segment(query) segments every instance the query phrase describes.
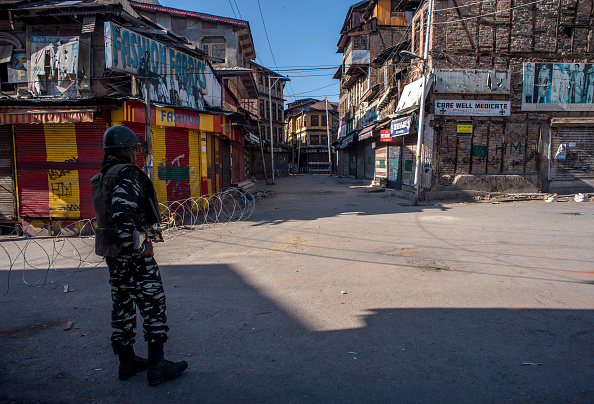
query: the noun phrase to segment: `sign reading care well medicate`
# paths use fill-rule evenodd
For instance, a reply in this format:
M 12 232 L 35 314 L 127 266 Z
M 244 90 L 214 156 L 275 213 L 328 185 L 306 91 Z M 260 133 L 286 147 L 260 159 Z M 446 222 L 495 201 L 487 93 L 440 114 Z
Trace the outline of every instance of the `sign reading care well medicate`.
M 435 100 L 435 115 L 440 116 L 510 116 L 510 101 L 499 101 L 487 100 L 483 101 L 479 100 Z

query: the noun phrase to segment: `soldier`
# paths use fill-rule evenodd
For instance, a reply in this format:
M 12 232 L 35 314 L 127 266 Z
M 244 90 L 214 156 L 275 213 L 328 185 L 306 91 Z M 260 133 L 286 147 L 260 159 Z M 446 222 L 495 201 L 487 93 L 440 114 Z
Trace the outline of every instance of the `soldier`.
M 152 241 L 147 237 L 154 225 L 160 222 L 158 204 L 152 182 L 144 172 L 135 164 L 137 156 L 139 143 L 133 131 L 123 126 L 112 126 L 105 132 L 103 140 L 104 158 L 101 170 L 91 181 L 93 202 L 97 221 L 95 253 L 105 257 L 109 269 L 112 299 L 112 348 L 119 357 L 119 379 L 126 380 L 148 368 L 148 385 L 155 385 L 179 376 L 187 367 L 186 361 L 171 362 L 164 359 L 163 345 L 167 338 L 167 333 L 165 296 L 158 266 L 153 256 Z M 137 305 L 144 320 L 144 337 L 148 344 L 148 360 L 135 355 L 134 351 Z

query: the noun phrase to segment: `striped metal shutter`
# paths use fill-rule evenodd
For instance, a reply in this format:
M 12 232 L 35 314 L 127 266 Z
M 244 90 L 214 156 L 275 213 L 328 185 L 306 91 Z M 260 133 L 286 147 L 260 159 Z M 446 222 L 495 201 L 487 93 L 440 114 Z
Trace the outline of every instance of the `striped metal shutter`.
M 36 124 L 15 125 L 17 166 L 20 200 L 20 213 L 26 217 L 37 218 L 68 219 L 90 218 L 94 217 L 89 180 L 99 171 L 103 157 L 102 138 L 106 125 L 102 120 L 91 123 Z
M 375 161 L 375 177 L 376 181 L 387 178 L 387 156 L 388 158 L 387 152 L 388 148 L 386 143 L 382 143 L 378 141 L 376 142 Z
M 577 128 L 567 127 L 559 127 L 553 129 L 551 156 L 551 179 L 554 181 L 573 181 L 587 179 L 594 179 L 594 127 L 581 127 Z M 564 159 L 555 159 L 556 154 L 564 144 L 566 152 Z
M 0 220 L 6 220 L 10 221 L 16 219 L 16 202 L 15 185 L 13 156 L 14 151 L 12 141 L 12 125 L 0 125 Z
M 44 125 L 40 124 L 25 124 L 21 125 L 15 125 L 15 147 L 16 153 L 20 216 L 31 218 L 48 218 L 50 214 L 49 209 L 48 165 L 47 158 L 44 129 Z

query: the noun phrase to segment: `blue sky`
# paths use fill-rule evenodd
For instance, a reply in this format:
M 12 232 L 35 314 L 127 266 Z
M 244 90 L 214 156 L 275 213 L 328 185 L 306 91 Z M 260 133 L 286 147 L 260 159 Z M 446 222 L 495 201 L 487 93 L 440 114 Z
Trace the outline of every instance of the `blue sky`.
M 280 71 L 280 73 L 292 79 L 285 89 L 285 99 L 289 102 L 302 98 L 314 98 L 323 99 L 326 95 L 330 101 L 338 101 L 339 88 L 338 80 L 331 79 L 341 62 L 341 54 L 336 54 L 339 33 L 349 7 L 358 1 L 320 0 L 259 0 L 266 29 L 270 43 L 269 47 L 257 0 L 218 0 L 214 1 L 186 0 L 158 0 L 163 6 L 245 20 L 249 22 L 255 44 L 257 58 L 256 62 L 276 71 L 275 64 L 280 70 L 322 67 L 334 67 L 334 69 L 301 71 Z

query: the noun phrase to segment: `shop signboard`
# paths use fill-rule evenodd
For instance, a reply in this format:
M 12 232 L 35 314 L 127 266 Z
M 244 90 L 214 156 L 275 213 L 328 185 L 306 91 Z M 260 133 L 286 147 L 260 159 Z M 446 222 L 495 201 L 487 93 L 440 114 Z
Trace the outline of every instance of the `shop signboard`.
M 457 131 L 458 137 L 471 137 L 471 136 L 473 132 L 473 121 L 463 121 L 459 120 L 458 122 L 457 120 Z
M 391 134 L 391 130 L 389 129 L 382 129 L 380 133 L 380 141 L 383 142 L 390 142 L 392 139 Z
M 510 101 L 478 100 L 435 100 L 435 116 L 510 116 Z
M 391 125 L 391 136 L 393 137 L 404 136 L 409 134 L 412 117 L 408 115 L 408 117 L 392 120 Z
M 148 74 L 149 78 L 149 90 L 152 101 L 171 105 L 188 107 L 204 111 L 204 99 L 220 101 L 220 85 L 216 85 L 210 78 L 214 73 L 208 64 L 204 61 L 181 52 L 165 44 L 139 34 L 129 29 L 111 22 L 104 22 L 106 68 L 113 70 L 142 76 Z

